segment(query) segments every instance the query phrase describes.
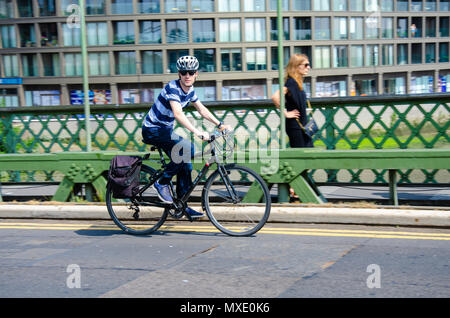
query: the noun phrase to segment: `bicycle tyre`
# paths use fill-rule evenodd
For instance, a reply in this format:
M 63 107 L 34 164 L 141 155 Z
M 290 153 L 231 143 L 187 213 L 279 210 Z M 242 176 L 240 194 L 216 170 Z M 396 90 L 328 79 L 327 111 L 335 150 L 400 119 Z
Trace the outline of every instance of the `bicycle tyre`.
M 254 171 L 250 168 L 233 164 L 223 166 L 227 172 L 227 176 L 233 186 L 240 202 L 232 202 L 231 196 L 219 171 L 213 172 L 206 182 L 202 194 L 202 200 L 203 208 L 211 221 L 217 229 L 226 234 L 232 236 L 249 236 L 254 234 L 260 230 L 265 224 L 269 218 L 271 207 L 271 199 L 269 190 L 264 180 Z M 244 181 L 241 180 L 244 176 Z
M 112 189 L 108 184 L 106 194 L 106 204 L 109 215 L 114 222 L 120 229 L 129 234 L 138 235 L 147 235 L 158 230 L 165 221 L 168 214 L 168 209 L 154 206 L 141 205 L 138 200 L 137 206 L 140 210 L 137 216 L 134 210 L 129 208 L 131 201 L 130 199 L 123 199 L 122 202 L 113 202 Z M 156 170 L 146 165 L 141 166 L 140 181 L 141 187 L 145 186 L 149 181 Z M 145 201 L 145 195 L 150 195 L 153 190 L 150 188 L 145 191 L 143 197 Z M 141 200 L 140 203 L 144 203 L 146 202 Z

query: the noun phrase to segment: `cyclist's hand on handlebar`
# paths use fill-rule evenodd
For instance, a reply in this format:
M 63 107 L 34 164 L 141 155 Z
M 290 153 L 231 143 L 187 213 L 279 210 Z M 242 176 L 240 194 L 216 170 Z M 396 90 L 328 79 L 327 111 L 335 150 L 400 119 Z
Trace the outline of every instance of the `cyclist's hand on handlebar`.
M 197 135 L 201 140 L 206 141 L 210 140 L 210 137 L 209 133 L 205 132 L 199 132 L 199 134 Z

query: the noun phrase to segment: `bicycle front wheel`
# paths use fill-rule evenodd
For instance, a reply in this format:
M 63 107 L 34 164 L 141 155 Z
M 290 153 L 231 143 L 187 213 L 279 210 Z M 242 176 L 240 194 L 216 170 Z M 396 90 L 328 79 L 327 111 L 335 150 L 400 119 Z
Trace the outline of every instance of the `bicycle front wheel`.
M 211 175 L 206 182 L 202 195 L 202 199 L 203 207 L 212 223 L 223 233 L 233 236 L 247 236 L 252 235 L 261 229 L 269 218 L 271 206 L 271 200 L 269 191 L 267 186 L 263 179 L 255 172 L 247 167 L 235 165 L 222 166 Z
M 134 203 L 129 199 L 114 199 L 111 187 L 108 184 L 106 195 L 106 205 L 111 218 L 118 227 L 127 233 L 137 235 L 147 235 L 157 230 L 166 221 L 168 210 L 165 208 L 154 206 L 147 202 L 148 198 L 156 196 L 156 192 L 151 187 L 147 189 L 146 188 L 152 177 L 156 172 L 153 168 L 144 165 L 141 167 L 140 180 L 140 192 L 142 193 L 135 198 Z

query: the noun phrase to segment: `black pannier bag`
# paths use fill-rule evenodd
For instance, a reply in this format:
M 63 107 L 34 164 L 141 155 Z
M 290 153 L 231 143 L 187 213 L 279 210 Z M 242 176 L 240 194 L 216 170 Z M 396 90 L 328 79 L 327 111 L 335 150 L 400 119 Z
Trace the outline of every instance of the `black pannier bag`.
M 111 161 L 110 168 L 108 174 L 108 182 L 111 188 L 113 194 L 113 198 L 119 199 L 130 198 L 134 195 L 133 191 L 139 186 L 140 174 L 142 163 L 142 158 L 138 156 L 123 156 L 119 155 L 114 157 Z

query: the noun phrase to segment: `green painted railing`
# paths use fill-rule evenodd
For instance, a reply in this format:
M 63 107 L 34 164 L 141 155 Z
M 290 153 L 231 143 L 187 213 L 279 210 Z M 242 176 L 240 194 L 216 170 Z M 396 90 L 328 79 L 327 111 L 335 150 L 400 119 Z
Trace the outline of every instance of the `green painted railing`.
M 312 99 L 313 115 L 319 125 L 320 131 L 314 138 L 315 148 L 332 150 L 361 149 L 429 149 L 450 148 L 450 93 L 437 94 L 357 97 L 327 98 Z M 63 106 L 59 107 L 36 107 L 0 108 L 0 153 L 38 153 L 77 152 L 86 150 L 83 112 L 83 106 Z M 222 120 L 235 127 L 237 139 L 238 151 L 264 147 L 271 149 L 279 149 L 279 112 L 269 100 L 247 100 L 243 101 L 211 102 L 204 103 Z M 92 150 L 97 151 L 145 151 L 149 148 L 141 142 L 141 125 L 150 105 L 104 105 L 91 107 Z M 318 169 L 309 172 L 311 177 L 317 182 L 357 182 L 388 183 L 387 170 L 365 169 L 350 170 L 346 169 L 324 170 Z M 399 172 L 399 183 L 431 183 L 448 182 L 449 171 L 434 169 L 420 170 L 406 169 Z M 2 172 L 0 181 L 61 181 L 61 176 L 55 171 L 44 170 L 42 171 Z M 188 116 L 206 129 L 213 130 L 209 122 L 201 122 L 199 114 L 192 108 L 187 108 Z M 186 137 L 184 129 L 177 127 L 176 131 Z M 197 147 L 201 144 L 196 141 Z

